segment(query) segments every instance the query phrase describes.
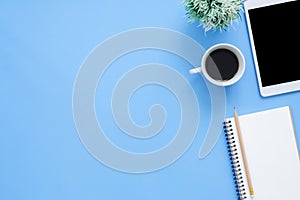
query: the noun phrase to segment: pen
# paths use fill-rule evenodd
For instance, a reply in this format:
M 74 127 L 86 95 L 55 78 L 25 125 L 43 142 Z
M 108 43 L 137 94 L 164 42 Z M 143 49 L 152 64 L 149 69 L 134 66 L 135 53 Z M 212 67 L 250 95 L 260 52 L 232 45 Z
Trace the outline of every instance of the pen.
M 240 125 L 236 108 L 234 108 L 234 118 L 236 126 L 239 139 L 241 150 L 243 160 L 245 167 L 246 175 L 249 188 L 250 195 L 253 197 L 254 196 L 254 192 L 251 179 L 247 161 L 246 154 L 244 148 L 243 139 L 242 137 Z

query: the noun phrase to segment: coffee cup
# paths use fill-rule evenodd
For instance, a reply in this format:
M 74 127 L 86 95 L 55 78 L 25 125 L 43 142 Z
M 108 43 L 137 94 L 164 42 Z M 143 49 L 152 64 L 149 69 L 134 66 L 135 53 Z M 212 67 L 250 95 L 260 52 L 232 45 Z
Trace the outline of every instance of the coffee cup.
M 245 69 L 245 60 L 243 55 L 241 51 L 235 46 L 228 43 L 220 43 L 210 47 L 204 54 L 201 61 L 201 66 L 190 70 L 190 74 L 202 73 L 205 78 L 210 82 L 218 86 L 228 86 L 233 84 L 237 82 L 241 78 L 244 73 Z

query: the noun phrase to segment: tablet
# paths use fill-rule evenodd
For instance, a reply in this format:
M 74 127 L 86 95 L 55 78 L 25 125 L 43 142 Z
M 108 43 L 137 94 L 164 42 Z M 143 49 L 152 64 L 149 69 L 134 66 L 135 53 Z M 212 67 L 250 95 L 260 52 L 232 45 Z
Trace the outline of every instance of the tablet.
M 299 26 L 299 0 L 247 0 L 244 4 L 245 13 L 247 25 L 256 72 L 260 94 L 264 97 L 291 92 L 300 91 L 300 73 L 298 72 L 300 68 L 299 40 L 300 34 L 298 26 Z

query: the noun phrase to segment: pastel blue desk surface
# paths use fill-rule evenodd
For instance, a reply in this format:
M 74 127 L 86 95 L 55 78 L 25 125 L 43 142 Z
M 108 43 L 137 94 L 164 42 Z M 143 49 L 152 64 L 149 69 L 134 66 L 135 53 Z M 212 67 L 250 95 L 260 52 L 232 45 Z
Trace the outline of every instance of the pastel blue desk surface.
M 286 94 L 264 98 L 260 96 L 243 12 L 239 21 L 233 24 L 228 31 L 206 32 L 197 23 L 189 24 L 185 15 L 185 11 L 181 0 L 173 1 L 161 1 L 157 0 L 147 1 L 67 1 L 61 2 L 15 1 L 0 2 L 0 125 L 0 199 L 71 199 L 107 200 L 114 199 L 142 199 L 146 200 L 161 199 L 236 199 L 236 195 L 224 137 L 222 134 L 211 152 L 203 159 L 198 159 L 198 153 L 205 136 L 211 115 L 209 94 L 201 76 L 187 73 L 191 66 L 175 55 L 166 54 L 156 50 L 144 50 L 124 56 L 123 60 L 119 60 L 106 76 L 105 83 L 101 81 L 103 91 L 97 91 L 96 105 L 106 134 L 112 134 L 111 139 L 116 145 L 133 152 L 144 152 L 153 151 L 165 144 L 174 137 L 180 118 L 180 111 L 173 94 L 160 87 L 151 84 L 135 94 L 129 102 L 132 120 L 141 125 L 149 124 L 148 111 L 152 104 L 162 103 L 169 116 L 162 133 L 149 139 L 140 140 L 122 135 L 113 119 L 109 104 L 103 105 L 110 93 L 116 80 L 122 76 L 122 66 L 131 66 L 127 70 L 142 64 L 154 62 L 165 64 L 179 72 L 191 85 L 199 101 L 200 118 L 198 130 L 193 142 L 184 154 L 174 163 L 154 172 L 137 174 L 127 173 L 110 168 L 97 160 L 89 153 L 79 138 L 73 118 L 72 103 L 73 87 L 80 67 L 89 54 L 95 47 L 113 36 L 122 32 L 138 28 L 155 27 L 177 31 L 195 40 L 206 49 L 215 43 L 226 42 L 236 45 L 243 52 L 247 64 L 245 73 L 240 81 L 232 86 L 226 87 L 226 116 L 232 116 L 234 107 L 242 114 L 288 105 L 290 106 L 293 114 L 298 143 L 300 143 L 300 92 Z

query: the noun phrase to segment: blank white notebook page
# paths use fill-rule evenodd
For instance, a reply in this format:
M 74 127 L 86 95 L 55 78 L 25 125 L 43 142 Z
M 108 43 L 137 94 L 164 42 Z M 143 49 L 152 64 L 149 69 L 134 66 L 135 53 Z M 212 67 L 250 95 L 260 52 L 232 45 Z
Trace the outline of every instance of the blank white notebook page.
M 292 115 L 289 106 L 282 107 L 273 109 L 239 116 L 240 123 L 248 165 L 254 191 L 254 196 L 252 199 L 259 200 L 300 200 L 300 166 L 298 148 L 292 119 Z M 251 199 L 248 190 L 247 192 L 248 199 Z

